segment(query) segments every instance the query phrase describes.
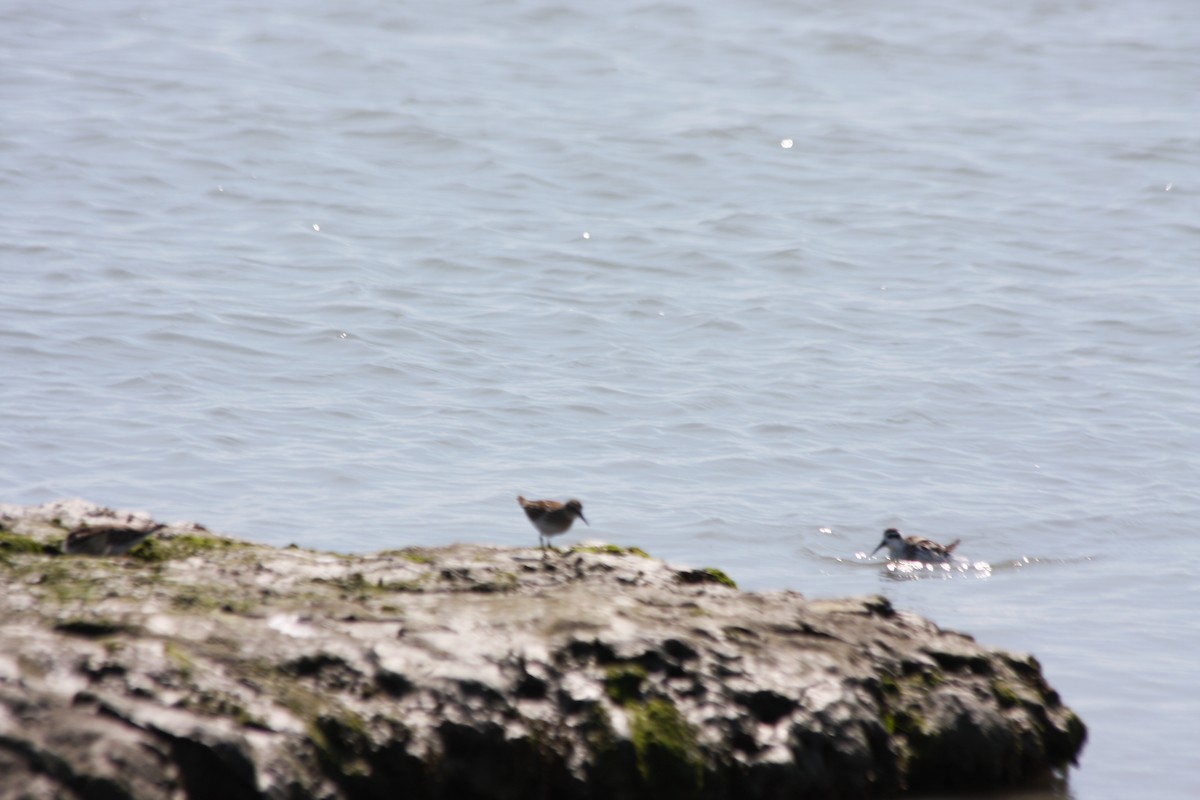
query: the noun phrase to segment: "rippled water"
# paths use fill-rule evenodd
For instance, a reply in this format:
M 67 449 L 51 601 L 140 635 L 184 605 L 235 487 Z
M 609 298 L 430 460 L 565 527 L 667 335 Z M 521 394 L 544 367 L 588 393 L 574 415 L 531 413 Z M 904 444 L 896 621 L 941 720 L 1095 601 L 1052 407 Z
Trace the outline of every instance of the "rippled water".
M 722 567 L 747 588 L 793 588 L 814 595 L 878 592 L 988 643 L 1037 653 L 1054 685 L 1091 726 L 1091 741 L 1066 793 L 1075 798 L 1200 796 L 1195 740 L 1200 551 L 1195 531 L 1200 440 L 1200 100 L 1200 7 L 1188 0 L 1144 2 L 684 3 L 620 0 L 590 9 L 548 0 L 408 4 L 13 2 L 0 7 L 0 280 L 0 477 L 8 503 L 78 496 L 274 543 L 351 550 L 457 541 L 535 544 L 513 496 L 580 497 L 593 527 L 579 534 L 635 544 L 673 560 Z M 890 525 L 942 541 L 962 537 L 961 553 L 984 569 L 900 576 L 862 558 Z

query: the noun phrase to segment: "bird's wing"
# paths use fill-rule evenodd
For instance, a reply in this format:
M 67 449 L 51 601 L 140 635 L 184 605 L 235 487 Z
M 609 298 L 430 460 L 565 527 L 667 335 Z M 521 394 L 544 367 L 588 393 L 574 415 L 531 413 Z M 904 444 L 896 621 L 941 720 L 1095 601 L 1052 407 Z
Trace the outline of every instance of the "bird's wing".
M 536 521 L 548 513 L 557 509 L 562 505 L 554 501 L 538 500 L 536 501 L 525 501 L 522 505 L 529 519 Z

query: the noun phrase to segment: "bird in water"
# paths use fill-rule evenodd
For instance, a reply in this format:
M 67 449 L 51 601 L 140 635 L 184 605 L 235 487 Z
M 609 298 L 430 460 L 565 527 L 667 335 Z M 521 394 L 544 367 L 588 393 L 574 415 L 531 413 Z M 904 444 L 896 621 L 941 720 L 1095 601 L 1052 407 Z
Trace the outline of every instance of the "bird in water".
M 552 500 L 528 500 L 522 496 L 518 496 L 517 500 L 534 526 L 538 530 L 540 545 L 545 549 L 547 539 L 568 531 L 577 516 L 590 526 L 583 514 L 581 501 L 571 498 L 565 503 Z
M 962 540 L 957 539 L 946 546 L 918 536 L 903 537 L 896 528 L 888 528 L 884 533 L 882 540 L 872 553 L 873 555 L 885 546 L 888 550 L 889 558 L 896 560 L 916 561 L 926 563 L 942 563 L 949 560 L 953 551 Z

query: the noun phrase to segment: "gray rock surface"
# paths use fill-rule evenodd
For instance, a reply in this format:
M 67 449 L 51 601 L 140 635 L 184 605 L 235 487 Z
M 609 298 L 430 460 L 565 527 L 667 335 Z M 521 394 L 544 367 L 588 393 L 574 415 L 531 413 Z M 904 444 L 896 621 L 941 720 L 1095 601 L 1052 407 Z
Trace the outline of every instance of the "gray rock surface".
M 874 597 L 812 602 L 793 592 L 741 593 L 717 570 L 681 569 L 619 547 L 541 552 L 465 545 L 351 556 L 257 545 L 214 536 L 195 524 L 167 524 L 125 556 L 62 555 L 65 534 L 79 528 L 151 529 L 156 523 L 144 514 L 117 513 L 79 500 L 34 507 L 0 506 L 0 800 L 11 798 L 609 798 L 849 798 L 1037 784 L 1056 780 L 1084 745 L 1085 727 L 1048 686 L 1035 659 L 985 647 Z

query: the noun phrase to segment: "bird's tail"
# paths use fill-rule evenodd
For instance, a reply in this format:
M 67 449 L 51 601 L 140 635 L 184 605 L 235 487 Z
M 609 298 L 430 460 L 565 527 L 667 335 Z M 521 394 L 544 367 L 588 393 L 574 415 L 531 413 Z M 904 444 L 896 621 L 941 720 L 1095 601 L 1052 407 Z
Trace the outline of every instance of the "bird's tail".
M 950 553 L 961 543 L 961 539 L 957 539 L 952 542 L 946 546 L 946 552 Z

